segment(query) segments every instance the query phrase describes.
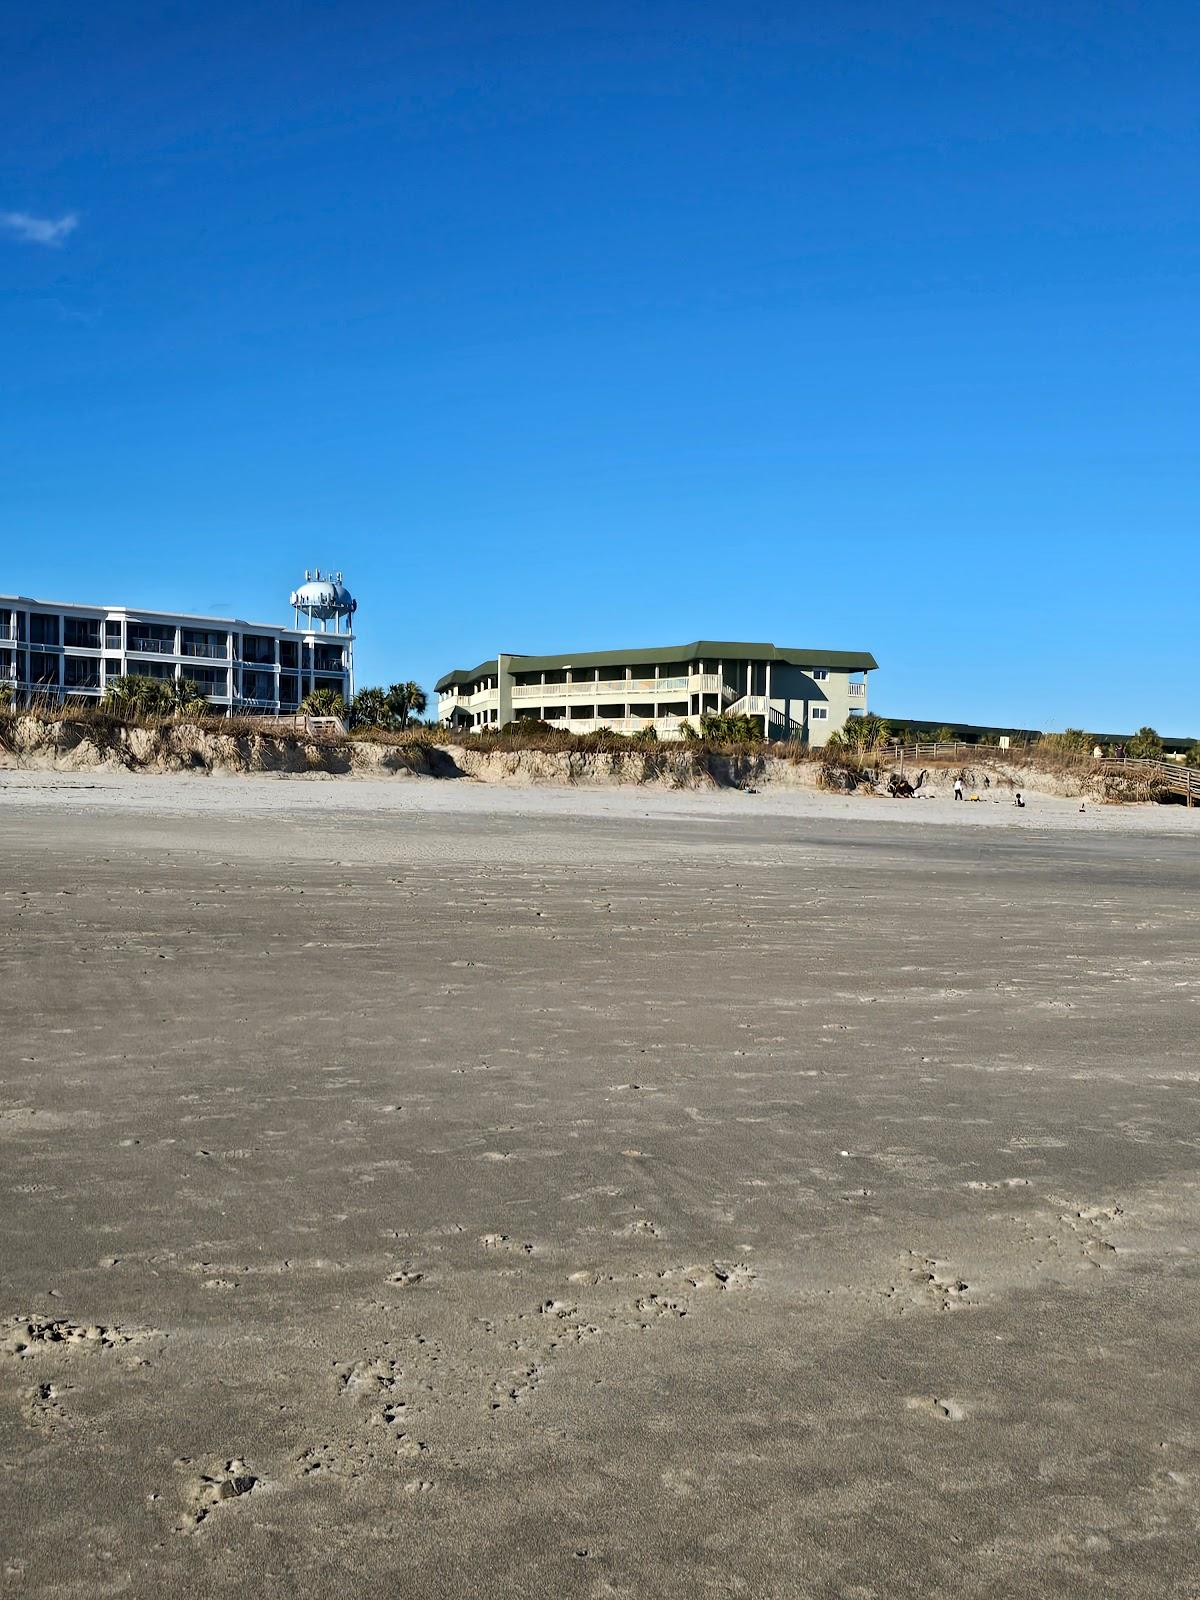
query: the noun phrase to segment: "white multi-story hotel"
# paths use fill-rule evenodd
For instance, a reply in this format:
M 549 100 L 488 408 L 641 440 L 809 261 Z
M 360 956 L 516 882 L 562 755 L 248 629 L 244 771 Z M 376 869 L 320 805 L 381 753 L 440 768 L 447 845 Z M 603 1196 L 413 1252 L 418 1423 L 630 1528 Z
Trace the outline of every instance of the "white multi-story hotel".
M 711 712 L 742 713 L 758 719 L 769 739 L 795 739 L 819 746 L 851 716 L 866 713 L 868 673 L 878 665 L 870 653 L 777 647 L 768 643 L 696 641 L 678 646 L 540 656 L 502 654 L 469 670 L 453 670 L 437 682 L 439 720 L 446 725 L 482 731 L 525 718 L 540 719 L 577 734 L 607 728 L 626 734 L 652 727 L 661 739 L 679 738 L 681 723 Z
M 353 692 L 352 633 L 324 630 L 329 617 L 348 622 L 355 605 L 338 580 L 321 579 L 318 573 L 292 596 L 295 620 L 307 613 L 308 628 L 252 623 L 238 619 L 179 614 L 142 609 L 62 603 L 0 594 L 0 687 L 10 686 L 19 705 L 39 699 L 98 699 L 112 680 L 129 674 L 164 680 L 187 679 L 220 711 L 261 714 L 293 712 L 311 690 L 329 687 L 348 702 Z

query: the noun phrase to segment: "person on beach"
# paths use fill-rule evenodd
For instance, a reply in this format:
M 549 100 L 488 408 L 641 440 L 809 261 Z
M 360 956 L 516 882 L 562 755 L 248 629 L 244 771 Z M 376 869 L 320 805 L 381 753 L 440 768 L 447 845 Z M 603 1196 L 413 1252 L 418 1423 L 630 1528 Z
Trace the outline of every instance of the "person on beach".
M 1018 808 L 1025 808 L 1025 802 L 1020 791 L 1018 790 L 1015 795 L 1015 803 Z
M 961 777 L 955 777 L 953 789 L 955 801 L 963 801 L 963 783 Z

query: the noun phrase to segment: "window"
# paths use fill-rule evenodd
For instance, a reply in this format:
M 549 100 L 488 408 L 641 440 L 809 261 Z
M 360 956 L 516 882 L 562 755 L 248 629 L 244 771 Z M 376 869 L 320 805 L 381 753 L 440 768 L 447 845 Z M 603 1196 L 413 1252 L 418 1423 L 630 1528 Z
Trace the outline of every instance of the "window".
M 280 666 L 295 672 L 298 665 L 297 644 L 295 641 L 281 641 L 279 646 Z
M 67 656 L 64 663 L 64 682 L 67 687 L 76 688 L 99 688 L 99 663 L 95 658 Z
M 824 720 L 828 720 L 828 708 L 825 706 L 812 706 L 810 712 L 811 719 L 815 721 Z
M 29 618 L 31 643 L 49 646 L 57 646 L 59 642 L 59 620 L 57 615 L 48 615 L 31 613 Z
M 819 681 L 828 679 L 829 674 L 827 668 L 819 667 L 814 667 L 811 671 L 811 675 L 813 679 Z
M 219 659 L 226 659 L 228 655 L 227 637 L 224 633 L 208 630 L 186 628 L 181 631 L 181 654 L 192 657 Z
M 244 698 L 248 700 L 273 702 L 275 695 L 274 673 L 244 669 L 242 676 L 242 693 Z M 225 686 L 222 682 L 222 693 Z
M 275 660 L 275 641 L 272 637 L 243 634 L 242 639 L 241 658 L 244 662 L 273 665 Z
M 105 649 L 120 651 L 121 646 L 121 622 L 114 620 L 107 620 L 105 624 Z
M 64 620 L 64 642 L 67 647 L 98 649 L 100 640 L 100 625 L 98 619 L 67 617 Z
M 128 628 L 128 649 L 132 652 L 143 654 L 173 654 L 175 646 L 175 629 L 169 625 L 140 623 L 129 623 Z

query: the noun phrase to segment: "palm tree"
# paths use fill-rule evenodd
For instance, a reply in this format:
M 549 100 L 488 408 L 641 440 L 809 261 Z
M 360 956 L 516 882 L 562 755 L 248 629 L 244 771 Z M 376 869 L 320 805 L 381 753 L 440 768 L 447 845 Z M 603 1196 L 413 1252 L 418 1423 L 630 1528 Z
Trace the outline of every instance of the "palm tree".
M 381 687 L 368 687 L 359 691 L 354 697 L 350 707 L 350 720 L 352 726 L 362 726 L 386 729 L 392 726 L 392 714 L 388 705 L 387 693 Z
M 102 703 L 104 709 L 129 719 L 169 715 L 172 709 L 171 687 L 164 681 L 136 674 L 128 674 L 108 681 Z
M 189 715 L 197 715 L 208 708 L 207 698 L 191 679 L 184 677 L 180 677 L 165 684 L 166 698 L 173 713 L 178 717 Z
M 301 702 L 299 708 L 300 712 L 312 716 L 344 718 L 346 714 L 346 706 L 342 696 L 329 687 L 320 687 L 310 692 Z
M 890 730 L 886 720 L 872 713 L 861 716 L 850 716 L 841 730 L 834 730 L 827 741 L 827 748 L 863 753 L 872 752 L 888 742 Z
M 1163 740 L 1152 727 L 1144 726 L 1126 743 L 1126 754 L 1133 757 L 1145 759 L 1161 759 L 1164 751 Z
M 388 709 L 395 720 L 402 729 L 407 727 L 411 717 L 423 715 L 428 703 L 428 697 L 420 685 L 410 680 L 405 682 L 394 684 L 388 689 L 385 699 Z

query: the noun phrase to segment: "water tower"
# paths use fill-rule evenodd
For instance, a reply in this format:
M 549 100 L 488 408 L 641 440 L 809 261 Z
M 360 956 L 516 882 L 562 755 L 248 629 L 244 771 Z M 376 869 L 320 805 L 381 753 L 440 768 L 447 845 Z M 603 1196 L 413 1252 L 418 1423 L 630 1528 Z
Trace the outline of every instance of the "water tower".
M 290 602 L 294 611 L 295 626 L 299 629 L 299 615 L 303 614 L 308 618 L 310 629 L 315 627 L 316 621 L 320 621 L 322 631 L 328 631 L 328 622 L 333 619 L 335 633 L 341 632 L 342 618 L 346 623 L 346 633 L 350 632 L 350 619 L 357 609 L 357 602 L 344 585 L 342 572 L 323 576 L 318 569 L 311 573 L 306 570 L 304 583 L 290 595 Z

